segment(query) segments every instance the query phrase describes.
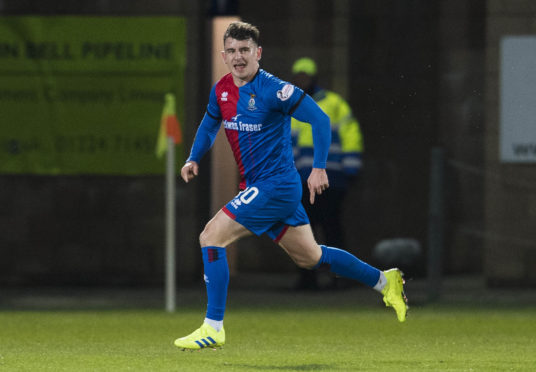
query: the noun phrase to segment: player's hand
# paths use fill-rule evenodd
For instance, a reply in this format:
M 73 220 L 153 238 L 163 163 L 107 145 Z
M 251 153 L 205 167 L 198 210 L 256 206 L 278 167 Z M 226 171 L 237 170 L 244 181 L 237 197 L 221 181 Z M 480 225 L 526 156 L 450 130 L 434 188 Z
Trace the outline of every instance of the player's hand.
M 327 174 L 325 169 L 317 168 L 313 168 L 307 182 L 310 194 L 310 203 L 314 205 L 315 195 L 317 194 L 319 195 L 329 187 L 329 183 Z
M 197 163 L 193 161 L 189 161 L 182 167 L 181 172 L 181 176 L 183 180 L 187 183 L 196 176 L 198 175 L 198 171 L 199 167 Z

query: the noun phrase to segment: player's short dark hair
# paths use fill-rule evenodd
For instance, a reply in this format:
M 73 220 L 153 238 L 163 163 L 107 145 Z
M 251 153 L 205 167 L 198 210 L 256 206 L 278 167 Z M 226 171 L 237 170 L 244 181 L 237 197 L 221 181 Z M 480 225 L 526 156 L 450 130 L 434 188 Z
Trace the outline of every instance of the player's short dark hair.
M 257 45 L 259 45 L 259 37 L 260 33 L 257 27 L 248 23 L 240 21 L 237 21 L 230 24 L 227 29 L 223 38 L 224 44 L 226 39 L 230 37 L 237 40 L 246 40 L 250 39 Z

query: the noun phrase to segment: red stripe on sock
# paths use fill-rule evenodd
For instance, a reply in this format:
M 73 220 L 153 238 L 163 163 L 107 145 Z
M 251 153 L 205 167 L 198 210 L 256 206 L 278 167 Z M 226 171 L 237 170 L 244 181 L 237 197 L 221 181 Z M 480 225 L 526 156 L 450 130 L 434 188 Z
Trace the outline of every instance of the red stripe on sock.
M 209 263 L 214 262 L 214 256 L 213 258 L 214 252 L 212 249 L 208 249 L 207 253 L 208 255 L 208 261 Z
M 208 252 L 208 259 L 209 263 L 211 263 L 218 260 L 219 258 L 218 251 L 215 249 L 213 249 L 209 248 L 207 254 Z

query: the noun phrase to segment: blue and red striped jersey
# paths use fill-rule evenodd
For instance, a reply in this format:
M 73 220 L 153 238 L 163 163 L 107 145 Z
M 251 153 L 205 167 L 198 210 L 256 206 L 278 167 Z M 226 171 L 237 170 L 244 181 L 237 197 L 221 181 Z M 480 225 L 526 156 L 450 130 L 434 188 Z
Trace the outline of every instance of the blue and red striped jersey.
M 232 75 L 230 73 L 223 77 L 212 89 L 207 109 L 207 113 L 211 116 L 222 120 L 228 140 L 231 146 L 242 179 L 241 186 L 245 186 L 243 182 L 250 183 L 286 172 L 294 167 L 290 129 L 290 114 L 303 96 L 302 90 L 277 78 L 260 68 L 253 80 L 239 88 L 234 84 Z
M 329 119 L 303 90 L 274 76 L 260 68 L 254 78 L 242 87 L 235 86 L 231 73 L 226 75 L 212 87 L 206 113 L 198 130 L 189 159 L 197 162 L 211 146 L 221 124 L 223 124 L 241 176 L 240 188 L 243 189 L 251 183 L 295 170 L 292 147 L 290 123 L 291 115 L 301 106 L 299 111 L 302 121 L 318 122 L 318 140 L 322 142 L 318 154 L 317 167 L 324 168 L 330 141 Z M 317 150 L 315 145 L 315 160 Z M 323 115 L 327 121 L 323 120 Z

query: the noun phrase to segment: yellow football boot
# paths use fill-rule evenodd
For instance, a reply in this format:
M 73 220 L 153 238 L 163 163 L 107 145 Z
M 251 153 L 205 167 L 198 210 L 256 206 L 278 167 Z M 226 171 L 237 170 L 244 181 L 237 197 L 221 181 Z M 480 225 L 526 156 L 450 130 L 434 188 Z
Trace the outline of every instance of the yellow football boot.
M 204 324 L 199 328 L 189 335 L 181 338 L 176 339 L 174 343 L 177 347 L 183 350 L 197 350 L 205 348 L 215 348 L 222 347 L 225 343 L 225 331 L 223 327 L 218 333 L 212 326 L 206 323 L 202 323 Z
M 406 315 L 408 308 L 407 299 L 404 293 L 403 284 L 404 286 L 403 273 L 399 269 L 395 268 L 383 272 L 387 279 L 387 284 L 381 292 L 383 295 L 383 301 L 387 307 L 393 307 L 397 315 L 399 322 L 404 322 L 406 319 Z

